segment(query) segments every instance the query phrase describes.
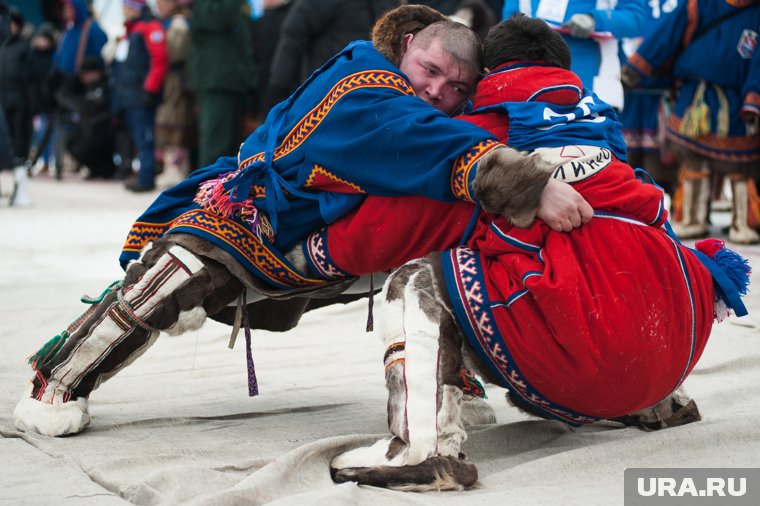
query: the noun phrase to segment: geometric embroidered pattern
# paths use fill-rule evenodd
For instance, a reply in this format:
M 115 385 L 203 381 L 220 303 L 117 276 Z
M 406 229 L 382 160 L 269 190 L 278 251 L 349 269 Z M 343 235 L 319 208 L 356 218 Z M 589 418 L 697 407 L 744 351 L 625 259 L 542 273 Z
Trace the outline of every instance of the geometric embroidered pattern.
M 308 188 L 317 187 L 324 190 L 339 193 L 362 194 L 366 193 L 358 185 L 342 179 L 326 170 L 322 165 L 314 164 L 312 170 L 304 184 L 304 188 Z
M 327 246 L 327 229 L 325 228 L 313 233 L 309 235 L 306 245 L 306 258 L 310 265 L 311 270 L 319 274 L 322 278 L 330 280 L 348 278 L 350 275 L 337 266 L 330 256 Z
M 473 348 L 500 380 L 501 384 L 533 408 L 551 418 L 557 419 L 571 425 L 578 425 L 596 422 L 599 418 L 581 414 L 549 400 L 528 383 L 513 359 L 496 325 L 486 289 L 478 254 L 469 248 L 461 247 L 448 251 L 449 258 L 444 258 L 444 270 L 451 268 L 458 295 L 452 299 L 458 319 L 465 317 L 462 326 Z
M 142 250 L 145 245 L 159 238 L 168 228 L 171 222 L 160 224 L 141 222 L 135 222 L 130 230 L 127 238 L 123 247 L 123 251 L 138 253 Z
M 274 285 L 283 288 L 312 287 L 324 284 L 324 280 L 305 277 L 289 266 L 275 251 L 269 244 L 262 241 L 253 233 L 240 224 L 204 210 L 199 209 L 189 211 L 181 215 L 170 224 L 169 231 L 179 228 L 189 228 L 201 231 L 219 241 L 231 246 L 238 255 L 245 267 L 260 274 Z
M 470 202 L 475 202 L 474 198 L 470 195 L 469 183 L 469 175 L 473 166 L 485 154 L 498 147 L 503 147 L 503 144 L 492 140 L 488 140 L 480 142 L 463 155 L 457 159 L 452 170 L 451 187 L 454 196 L 462 200 L 466 200 Z
M 359 72 L 348 76 L 339 81 L 327 94 L 320 103 L 316 106 L 297 123 L 285 137 L 281 145 L 274 150 L 273 159 L 276 160 L 285 156 L 299 147 L 315 130 L 338 101 L 348 93 L 357 89 L 376 88 L 389 88 L 397 90 L 406 95 L 414 95 L 414 91 L 406 81 L 400 75 L 386 71 L 371 70 Z M 256 161 L 263 154 L 259 153 L 240 162 L 239 168 L 244 169 Z
M 743 162 L 760 161 L 760 136 L 733 136 L 723 137 L 710 133 L 693 140 L 681 134 L 682 118 L 672 114 L 669 119 L 668 126 L 668 136 L 671 141 L 684 146 L 700 154 L 714 159 L 732 162 Z

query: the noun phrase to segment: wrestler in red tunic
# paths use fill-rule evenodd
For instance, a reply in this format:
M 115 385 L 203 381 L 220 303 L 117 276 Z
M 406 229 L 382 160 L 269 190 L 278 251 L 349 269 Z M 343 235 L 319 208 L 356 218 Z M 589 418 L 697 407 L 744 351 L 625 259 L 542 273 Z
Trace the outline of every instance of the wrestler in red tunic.
M 309 237 L 303 247 L 311 268 L 332 276 L 359 275 L 396 267 L 411 259 L 450 248 L 441 255 L 447 288 L 458 321 L 496 382 L 509 389 L 514 400 L 532 410 L 574 424 L 615 417 L 656 404 L 681 384 L 699 359 L 709 336 L 714 316 L 715 293 L 711 273 L 690 250 L 671 238 L 663 227 L 667 220 L 660 188 L 637 179 L 633 169 L 624 162 L 625 150 L 615 112 L 582 86 L 577 75 L 543 61 L 512 61 L 495 68 L 479 85 L 468 120 L 491 131 L 502 141 L 523 150 L 533 150 L 557 166 L 551 177 L 571 184 L 594 208 L 595 218 L 569 233 L 554 231 L 540 219 L 521 229 L 505 218 L 484 212 L 467 202 L 447 204 L 420 198 L 368 198 L 357 211 Z

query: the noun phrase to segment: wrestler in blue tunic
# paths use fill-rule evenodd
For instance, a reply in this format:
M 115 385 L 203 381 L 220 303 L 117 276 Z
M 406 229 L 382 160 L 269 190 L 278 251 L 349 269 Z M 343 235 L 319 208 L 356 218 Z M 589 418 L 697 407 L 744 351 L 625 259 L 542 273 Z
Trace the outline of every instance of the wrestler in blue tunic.
M 277 289 L 316 285 L 322 280 L 307 279 L 295 273 L 281 253 L 289 250 L 301 237 L 334 221 L 360 204 L 366 194 L 389 195 L 421 195 L 444 201 L 472 198 L 470 188 L 478 158 L 501 145 L 490 134 L 477 127 L 451 119 L 416 96 L 407 77 L 367 41 L 354 42 L 316 71 L 290 98 L 273 109 L 262 126 L 244 141 L 236 158 L 222 158 L 161 195 L 134 224 L 121 255 L 122 266 L 136 257 L 145 244 L 165 233 L 182 232 L 198 235 L 225 249 L 256 276 Z

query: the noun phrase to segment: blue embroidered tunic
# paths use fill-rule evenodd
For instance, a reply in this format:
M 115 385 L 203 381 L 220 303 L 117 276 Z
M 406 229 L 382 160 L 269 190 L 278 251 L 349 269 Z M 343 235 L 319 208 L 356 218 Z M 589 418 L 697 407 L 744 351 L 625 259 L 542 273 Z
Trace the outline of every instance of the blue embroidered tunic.
M 453 120 L 415 96 L 408 79 L 367 41 L 353 42 L 313 74 L 290 98 L 273 109 L 264 124 L 243 142 L 237 157 L 220 158 L 216 163 L 192 174 L 187 180 L 163 193 L 133 225 L 120 258 L 123 266 L 138 255 L 144 244 L 166 233 L 179 232 L 200 235 L 228 251 L 252 273 L 277 289 L 320 285 L 324 280 L 307 278 L 296 273 L 281 253 L 289 250 L 301 237 L 330 223 L 359 205 L 366 194 L 389 195 L 421 195 L 444 201 L 460 199 L 474 201 L 471 186 L 480 156 L 501 146 L 491 134 L 471 124 Z

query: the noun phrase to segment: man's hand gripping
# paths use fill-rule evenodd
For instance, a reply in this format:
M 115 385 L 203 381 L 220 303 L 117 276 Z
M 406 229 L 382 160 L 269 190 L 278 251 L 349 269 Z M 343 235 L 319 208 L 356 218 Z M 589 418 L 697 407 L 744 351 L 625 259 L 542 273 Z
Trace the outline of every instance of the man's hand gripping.
M 550 178 L 545 186 L 540 198 L 538 210 L 536 216 L 543 221 L 553 230 L 568 232 L 590 221 L 594 213 L 593 209 L 580 194 L 569 184 Z
M 577 191 L 569 184 L 556 180 L 552 176 L 556 168 L 536 155 L 517 151 L 511 148 L 499 148 L 487 154 L 480 160 L 473 186 L 475 195 L 484 210 L 508 218 L 516 227 L 529 227 L 536 217 L 542 220 L 553 230 L 568 232 L 588 222 L 593 216 L 593 209 Z

